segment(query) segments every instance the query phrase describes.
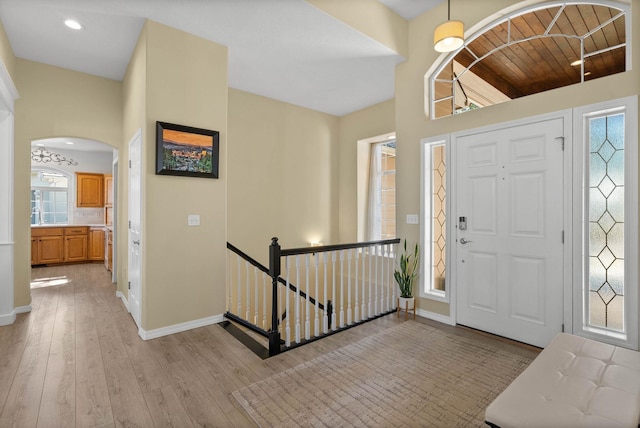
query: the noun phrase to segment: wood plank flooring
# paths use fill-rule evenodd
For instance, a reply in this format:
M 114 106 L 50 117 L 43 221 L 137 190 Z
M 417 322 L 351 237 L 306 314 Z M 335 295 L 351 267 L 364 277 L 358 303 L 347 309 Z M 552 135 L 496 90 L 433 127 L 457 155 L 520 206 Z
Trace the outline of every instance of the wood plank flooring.
M 115 287 L 101 263 L 32 268 L 32 312 L 18 315 L 14 325 L 0 327 L 0 427 L 194 427 L 198 426 L 247 427 L 256 426 L 230 393 L 238 389 L 403 321 L 390 315 L 266 360 L 260 359 L 219 326 L 213 325 L 144 342 L 137 334 L 136 326 L 120 300 L 115 295 Z M 478 334 L 466 329 L 442 326 L 460 334 Z

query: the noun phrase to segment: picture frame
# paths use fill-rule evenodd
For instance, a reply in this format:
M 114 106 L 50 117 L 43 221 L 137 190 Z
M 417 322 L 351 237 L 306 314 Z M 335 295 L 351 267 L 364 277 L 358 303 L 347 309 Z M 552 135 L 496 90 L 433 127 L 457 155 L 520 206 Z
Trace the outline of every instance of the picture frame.
M 218 179 L 219 163 L 219 131 L 198 128 L 165 122 L 156 121 L 156 175 L 163 175 L 186 176 Z

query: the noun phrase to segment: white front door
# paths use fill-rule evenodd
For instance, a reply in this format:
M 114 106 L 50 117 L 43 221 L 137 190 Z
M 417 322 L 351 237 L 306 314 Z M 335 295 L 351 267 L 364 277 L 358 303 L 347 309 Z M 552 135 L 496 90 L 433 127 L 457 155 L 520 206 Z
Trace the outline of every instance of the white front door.
M 546 346 L 553 336 L 562 330 L 563 316 L 563 145 L 563 119 L 557 118 L 539 122 L 459 137 L 452 143 L 456 150 L 456 212 L 453 220 L 458 222 L 456 231 L 457 323 L 486 331 L 537 346 Z
M 142 247 L 141 238 L 141 173 L 142 169 L 141 160 L 141 149 L 142 145 L 141 132 L 138 132 L 129 143 L 129 188 L 128 211 L 129 228 L 128 241 L 128 280 L 129 284 L 128 301 L 129 311 L 139 328 L 141 327 L 140 319 L 141 311 L 141 251 Z

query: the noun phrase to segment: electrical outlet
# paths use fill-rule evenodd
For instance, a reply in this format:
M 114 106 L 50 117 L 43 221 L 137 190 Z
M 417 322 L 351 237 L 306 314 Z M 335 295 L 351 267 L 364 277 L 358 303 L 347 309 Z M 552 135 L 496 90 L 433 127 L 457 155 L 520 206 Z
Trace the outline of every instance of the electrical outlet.
M 188 215 L 188 226 L 199 226 L 200 224 L 200 216 L 198 215 Z
M 416 214 L 407 214 L 406 217 L 406 224 L 418 224 L 419 222 L 419 216 Z

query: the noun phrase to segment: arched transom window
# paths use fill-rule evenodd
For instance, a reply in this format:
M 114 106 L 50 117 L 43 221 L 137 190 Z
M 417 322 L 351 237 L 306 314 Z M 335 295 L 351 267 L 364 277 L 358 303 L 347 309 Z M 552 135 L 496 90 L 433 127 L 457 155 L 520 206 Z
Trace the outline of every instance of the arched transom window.
M 623 72 L 630 66 L 626 37 L 630 30 L 629 5 L 610 1 L 577 2 L 563 1 L 535 5 L 504 16 L 469 37 L 463 47 L 449 55 L 429 77 L 429 113 L 431 118 L 438 118 L 585 81 Z

